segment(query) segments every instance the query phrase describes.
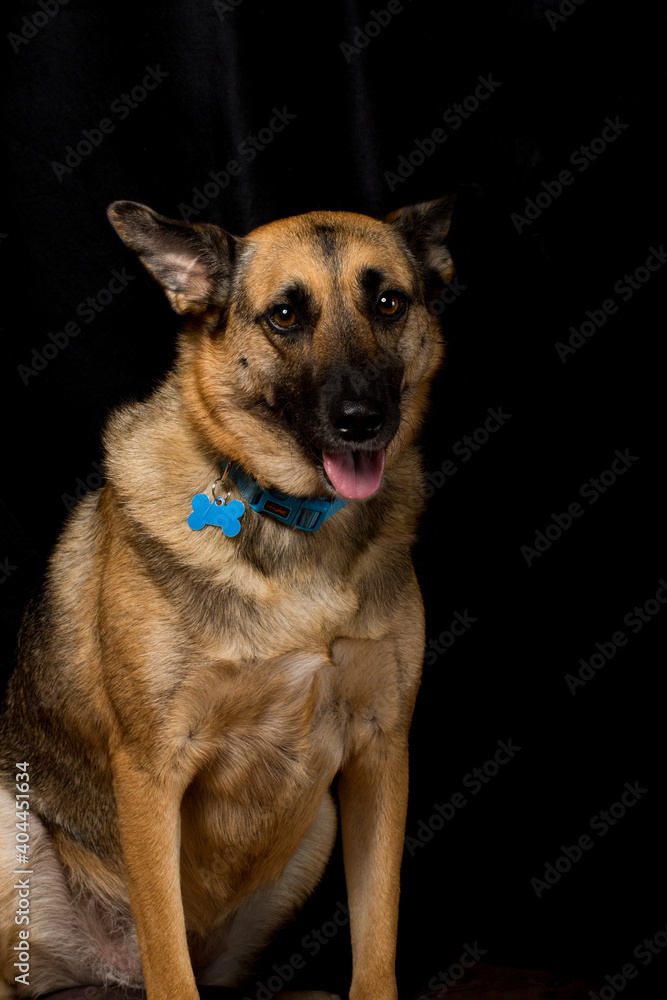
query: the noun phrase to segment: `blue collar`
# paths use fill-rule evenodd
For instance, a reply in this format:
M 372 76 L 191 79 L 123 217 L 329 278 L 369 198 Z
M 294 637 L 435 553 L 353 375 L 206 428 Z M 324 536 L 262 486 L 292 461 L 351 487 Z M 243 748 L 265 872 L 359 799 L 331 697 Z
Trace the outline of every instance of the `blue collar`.
M 305 531 L 316 531 L 324 521 L 346 505 L 349 501 L 341 499 L 330 500 L 323 498 L 312 499 L 308 498 L 301 499 L 276 490 L 263 489 L 252 476 L 247 473 L 236 463 L 231 463 L 229 467 L 229 477 L 239 490 L 253 511 L 267 513 L 282 523 Z M 227 460 L 221 458 L 220 462 L 224 470 Z

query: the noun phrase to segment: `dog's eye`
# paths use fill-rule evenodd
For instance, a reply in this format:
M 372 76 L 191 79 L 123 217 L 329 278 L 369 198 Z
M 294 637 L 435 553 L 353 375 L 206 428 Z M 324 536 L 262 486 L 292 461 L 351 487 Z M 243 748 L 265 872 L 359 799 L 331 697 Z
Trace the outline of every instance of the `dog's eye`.
M 405 300 L 396 292 L 388 291 L 381 294 L 377 302 L 377 310 L 382 316 L 395 318 L 403 312 L 405 305 Z
M 297 317 L 293 308 L 287 304 L 279 304 L 271 309 L 269 313 L 269 321 L 276 329 L 283 330 L 287 330 L 295 326 L 297 322 Z

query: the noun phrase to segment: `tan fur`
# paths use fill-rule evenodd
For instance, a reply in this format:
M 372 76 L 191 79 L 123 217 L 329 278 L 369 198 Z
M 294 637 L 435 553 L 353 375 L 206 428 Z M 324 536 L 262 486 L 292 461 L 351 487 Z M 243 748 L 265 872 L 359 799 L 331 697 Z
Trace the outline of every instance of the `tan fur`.
M 337 773 L 353 948 L 352 1000 L 397 1000 L 394 973 L 400 868 L 407 798 L 409 726 L 419 681 L 424 641 L 422 603 L 409 555 L 419 509 L 420 469 L 414 442 L 426 405 L 428 385 L 443 355 L 439 332 L 424 303 L 425 275 L 437 257 L 442 280 L 452 275 L 451 260 L 429 230 L 428 264 L 413 230 L 436 210 L 427 205 L 391 224 L 348 213 L 317 213 L 266 225 L 238 242 L 210 226 L 184 227 L 122 202 L 111 214 L 118 231 L 164 285 L 175 308 L 187 315 L 175 368 L 147 402 L 124 407 L 111 418 L 105 437 L 107 484 L 78 505 L 51 560 L 42 611 L 25 626 L 21 662 L 10 689 L 0 733 L 2 868 L 0 888 L 0 998 L 12 995 L 13 910 L 13 775 L 15 759 L 34 759 L 31 854 L 36 891 L 31 937 L 31 987 L 19 997 L 88 982 L 147 987 L 148 1000 L 196 1000 L 196 983 L 238 985 L 257 952 L 317 884 L 332 848 L 337 817 L 327 792 Z M 350 503 L 310 536 L 246 509 L 238 538 L 225 538 L 215 526 L 192 532 L 186 522 L 193 494 L 210 491 L 223 455 L 244 465 L 262 485 L 300 496 L 334 495 L 319 464 L 291 431 L 282 402 L 295 387 L 323 382 L 338 363 L 354 373 L 359 358 L 379 367 L 365 378 L 372 389 L 388 364 L 400 364 L 400 421 L 387 449 L 385 480 L 376 497 Z M 310 336 L 290 341 L 266 329 L 258 319 L 294 284 L 307 290 L 314 317 Z M 372 319 L 360 278 L 371 268 L 382 272 L 384 286 L 410 294 L 411 306 L 393 326 Z

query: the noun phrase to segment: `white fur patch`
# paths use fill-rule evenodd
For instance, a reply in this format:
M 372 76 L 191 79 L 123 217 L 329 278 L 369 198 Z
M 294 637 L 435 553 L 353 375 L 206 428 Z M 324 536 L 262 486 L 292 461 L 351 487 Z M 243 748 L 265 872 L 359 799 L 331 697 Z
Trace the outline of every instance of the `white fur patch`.
M 316 653 L 295 652 L 280 658 L 282 668 L 286 675 L 288 682 L 302 689 L 307 689 L 315 675 L 323 669 L 332 665 L 330 660 L 324 654 Z
M 46 830 L 33 812 L 30 817 L 29 866 L 29 923 L 21 925 L 29 930 L 30 956 L 29 986 L 18 985 L 16 997 L 31 997 L 79 985 L 140 986 L 143 982 L 134 925 L 130 915 L 108 902 L 97 899 L 73 898 L 66 882 L 62 867 Z M 13 874 L 17 867 L 15 853 L 15 800 L 11 791 L 0 787 L 0 975 L 4 975 L 5 989 L 14 982 L 14 946 L 19 943 L 19 927 L 13 922 L 18 903 L 18 890 L 13 886 L 21 876 Z

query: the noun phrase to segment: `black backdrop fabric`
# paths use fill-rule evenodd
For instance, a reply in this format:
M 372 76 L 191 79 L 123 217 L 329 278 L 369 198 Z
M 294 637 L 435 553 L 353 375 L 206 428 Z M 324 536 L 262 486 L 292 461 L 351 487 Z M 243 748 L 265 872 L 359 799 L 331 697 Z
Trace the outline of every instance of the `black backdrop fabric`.
M 264 221 L 323 207 L 381 215 L 396 207 L 456 191 L 459 200 L 451 237 L 458 275 L 437 304 L 449 353 L 436 385 L 422 447 L 430 497 L 414 556 L 427 610 L 427 653 L 411 739 L 411 795 L 403 873 L 399 968 L 403 996 L 440 977 L 465 945 L 483 950 L 485 961 L 579 976 L 631 997 L 650 997 L 666 974 L 663 643 L 667 618 L 667 557 L 664 546 L 662 318 L 657 307 L 665 273 L 664 160 L 660 114 L 664 77 L 657 5 L 619 9 L 590 1 L 437 3 L 418 0 L 309 4 L 236 2 L 115 5 L 39 0 L 6 10 L 3 222 L 5 448 L 1 559 L 4 671 L 10 672 L 20 616 L 70 506 L 101 478 L 100 429 L 115 404 L 147 394 L 172 361 L 177 320 L 163 295 L 108 226 L 104 209 L 115 198 L 137 199 L 172 217 L 213 222 L 241 235 Z M 295 953 L 306 961 L 292 983 L 343 988 L 350 969 L 347 931 L 330 932 L 346 898 L 339 850 L 325 880 L 295 925 L 283 932 L 256 978 L 262 982 Z

